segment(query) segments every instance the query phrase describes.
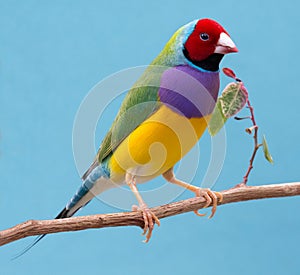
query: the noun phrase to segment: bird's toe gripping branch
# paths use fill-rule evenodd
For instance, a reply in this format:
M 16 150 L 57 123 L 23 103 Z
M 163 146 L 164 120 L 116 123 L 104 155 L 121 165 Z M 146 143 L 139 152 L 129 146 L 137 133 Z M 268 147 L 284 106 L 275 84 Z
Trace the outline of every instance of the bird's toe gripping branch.
M 207 208 L 208 206 L 212 205 L 212 209 L 211 214 L 208 218 L 212 218 L 216 212 L 218 201 L 221 202 L 223 198 L 222 194 L 218 192 L 211 191 L 211 190 L 207 188 L 208 189 L 201 188 L 187 183 L 177 179 L 174 173 L 173 168 L 171 168 L 163 174 L 163 177 L 169 182 L 178 185 L 195 193 L 196 197 L 203 197 L 207 200 L 203 208 Z M 199 210 L 194 210 L 195 214 L 199 216 L 204 216 L 207 214 L 203 214 L 199 213 Z
M 126 174 L 126 181 L 128 185 L 134 194 L 137 199 L 139 206 L 133 206 L 132 209 L 134 211 L 141 211 L 143 216 L 144 222 L 144 228 L 143 235 L 146 235 L 146 239 L 143 241 L 146 243 L 150 240 L 155 223 L 159 226 L 160 226 L 160 221 L 154 213 L 149 209 L 147 205 L 142 198 L 136 186 L 136 182 L 135 177 L 128 174 L 127 176 Z
M 199 197 L 203 197 L 206 199 L 206 203 L 203 208 L 207 208 L 208 206 L 212 205 L 211 216 L 210 214 L 209 218 L 212 218 L 214 215 L 216 211 L 218 202 L 222 202 L 223 198 L 223 196 L 221 193 L 212 191 L 209 189 L 205 189 L 193 186 L 196 189 L 191 191 L 195 192 L 196 196 Z M 207 214 L 203 214 L 199 213 L 199 210 L 195 210 L 194 213 L 199 216 L 204 216 Z
M 143 235 L 146 235 L 146 239 L 143 241 L 146 243 L 149 241 L 152 235 L 152 232 L 154 228 L 155 222 L 159 227 L 160 225 L 160 221 L 154 213 L 150 210 L 146 204 L 143 204 L 139 206 L 140 207 L 134 205 L 132 208 L 133 211 L 141 211 L 143 216 L 144 222 L 144 228 Z

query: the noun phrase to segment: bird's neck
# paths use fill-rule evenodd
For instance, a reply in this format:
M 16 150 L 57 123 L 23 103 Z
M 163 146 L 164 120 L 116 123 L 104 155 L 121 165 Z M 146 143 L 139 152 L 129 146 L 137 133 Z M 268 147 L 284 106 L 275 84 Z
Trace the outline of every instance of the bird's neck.
M 219 69 L 219 65 L 224 55 L 222 54 L 215 53 L 211 55 L 207 58 L 201 61 L 193 60 L 189 55 L 188 51 L 184 48 L 183 51 L 183 53 L 186 59 L 196 67 L 197 67 L 203 70 L 213 72 L 217 72 Z

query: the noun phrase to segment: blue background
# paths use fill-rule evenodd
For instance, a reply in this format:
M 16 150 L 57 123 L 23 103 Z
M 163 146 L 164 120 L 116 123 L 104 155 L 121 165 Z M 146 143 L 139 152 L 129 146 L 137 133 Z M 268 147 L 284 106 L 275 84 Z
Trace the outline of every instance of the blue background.
M 148 64 L 158 53 L 175 30 L 182 25 L 196 18 L 211 17 L 221 22 L 229 32 L 240 50 L 238 54 L 227 56 L 221 65 L 233 67 L 246 84 L 254 106 L 261 133 L 266 133 L 275 162 L 274 166 L 267 164 L 260 151 L 249 183 L 255 185 L 295 181 L 299 180 L 299 113 L 298 68 L 299 58 L 298 49 L 300 42 L 298 31 L 300 20 L 296 3 L 292 1 L 279 1 L 270 6 L 270 1 L 163 1 L 32 1 L 0 1 L 0 121 L 1 141 L 0 172 L 1 191 L 0 196 L 1 230 L 28 219 L 49 219 L 59 212 L 80 184 L 80 179 L 75 166 L 72 151 L 72 130 L 74 118 L 80 103 L 91 87 L 104 77 L 127 67 Z M 0 248 L 0 274 L 150 274 L 158 272 L 162 274 L 220 274 L 299 274 L 300 233 L 299 197 L 279 199 L 272 199 L 221 206 L 213 219 L 199 218 L 190 213 L 162 220 L 161 228 L 155 230 L 153 238 L 149 244 L 142 243 L 141 230 L 137 228 L 120 228 L 56 234 L 48 236 L 27 254 L 15 261 L 10 261 L 11 257 L 24 248 L 33 239 L 25 239 Z M 246 168 L 253 140 L 243 132 L 250 123 L 230 121 L 227 126 L 227 155 L 222 173 L 214 190 L 227 189 L 240 181 Z M 96 200 L 81 211 L 80 215 L 119 211 Z M 207 135 L 200 143 L 205 152 L 209 139 Z M 109 126 L 108 122 L 99 132 L 99 141 Z M 179 199 L 191 197 L 191 193 L 185 192 Z M 199 184 L 201 174 L 194 179 L 194 184 Z M 222 87 L 229 81 L 222 76 Z

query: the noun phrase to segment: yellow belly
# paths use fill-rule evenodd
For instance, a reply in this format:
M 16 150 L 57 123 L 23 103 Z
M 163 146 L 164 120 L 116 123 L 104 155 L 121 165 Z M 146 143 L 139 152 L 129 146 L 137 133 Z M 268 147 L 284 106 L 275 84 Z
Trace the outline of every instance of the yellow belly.
M 161 106 L 159 110 L 150 117 L 132 132 L 118 147 L 115 151 L 109 163 L 109 167 L 111 172 L 111 180 L 118 183 L 123 182 L 126 171 L 137 177 L 139 182 L 143 182 L 151 179 L 163 173 L 175 165 L 197 142 L 207 127 L 208 116 L 201 118 L 194 118 L 188 119 L 174 112 L 166 106 Z

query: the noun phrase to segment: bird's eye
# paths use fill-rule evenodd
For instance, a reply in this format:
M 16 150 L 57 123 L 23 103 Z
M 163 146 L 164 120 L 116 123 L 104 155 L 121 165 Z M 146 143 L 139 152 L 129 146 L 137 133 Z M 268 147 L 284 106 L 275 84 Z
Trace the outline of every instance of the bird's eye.
M 206 33 L 201 33 L 200 36 L 201 40 L 206 41 L 209 39 L 209 35 Z

